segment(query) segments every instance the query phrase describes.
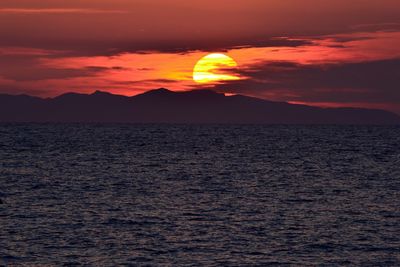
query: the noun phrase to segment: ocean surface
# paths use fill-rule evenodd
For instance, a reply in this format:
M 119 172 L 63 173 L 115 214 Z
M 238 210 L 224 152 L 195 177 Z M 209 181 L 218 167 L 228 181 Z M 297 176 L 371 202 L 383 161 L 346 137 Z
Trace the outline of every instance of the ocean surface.
M 321 265 L 400 266 L 400 127 L 354 126 L 184 125 L 7 124 L 0 124 L 0 266 L 222 266 L 255 266 L 278 265 L 308 266 Z

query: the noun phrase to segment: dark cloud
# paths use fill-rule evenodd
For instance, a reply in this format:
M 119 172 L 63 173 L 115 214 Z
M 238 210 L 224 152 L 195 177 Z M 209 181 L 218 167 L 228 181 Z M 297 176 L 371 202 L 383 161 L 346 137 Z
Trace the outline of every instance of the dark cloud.
M 392 22 L 393 23 L 388 22 L 390 23 L 385 23 L 367 24 L 355 25 L 350 28 L 353 28 L 354 30 L 363 31 L 379 31 L 384 29 L 386 31 L 396 31 L 400 30 L 400 23 Z
M 41 65 L 40 61 L 36 57 L 16 56 L 0 56 L 0 76 L 7 80 L 20 81 L 35 81 L 51 79 L 62 79 L 78 77 L 83 77 L 94 76 L 102 72 L 112 69 L 112 68 L 95 67 L 95 66 L 83 68 L 51 68 Z
M 130 69 L 125 67 L 119 66 L 106 67 L 102 66 L 89 66 L 84 69 L 89 70 L 96 72 L 111 71 L 109 70 L 119 71 L 123 71 L 130 70 Z
M 66 69 L 68 68 L 63 69 L 43 68 L 36 68 L 32 69 L 26 69 L 24 72 L 24 69 L 19 69 L 16 73 L 14 70 L 4 71 L 1 73 L 3 77 L 10 80 L 19 81 L 35 81 L 51 79 L 63 79 L 79 77 L 84 77 L 95 76 L 99 71 L 88 69 Z
M 165 40 L 157 41 L 133 40 L 109 40 L 95 41 L 87 39 L 68 40 L 63 37 L 52 40 L 47 38 L 37 39 L 25 39 L 24 42 L 14 42 L 12 37 L 0 39 L 0 46 L 10 47 L 11 46 L 18 46 L 51 50 L 52 52 L 47 55 L 40 55 L 40 57 L 57 58 L 62 57 L 87 56 L 111 56 L 123 53 L 152 54 L 155 53 L 167 53 L 184 54 L 195 51 L 200 51 L 209 52 L 216 51 L 225 52 L 234 48 L 265 47 L 297 47 L 312 44 L 312 40 L 300 39 L 278 38 L 264 38 L 248 40 L 231 39 L 221 40 Z M 38 55 L 27 55 L 31 57 L 39 57 Z
M 371 40 L 375 38 L 374 36 L 354 36 L 349 35 L 345 36 L 334 36 L 330 38 L 335 42 L 340 43 L 345 43 L 349 42 L 358 41 Z M 326 37 L 325 37 L 323 38 L 328 38 Z M 338 45 L 340 45 L 339 43 Z
M 346 103 L 382 103 L 399 105 L 398 106 L 400 112 L 400 59 L 387 60 L 353 63 L 314 65 L 305 65 L 289 62 L 271 62 L 258 64 L 244 70 L 237 70 L 240 75 L 248 77 L 248 79 L 237 81 L 230 81 L 216 86 L 215 89 L 221 92 L 236 93 L 259 96 L 281 101 L 317 102 Z
M 26 88 L 19 86 L 14 85 L 10 85 L 0 84 L 0 94 L 4 94 L 17 95 L 23 94 L 33 96 L 42 96 L 46 97 L 46 95 L 52 90 L 42 89 L 38 89 Z
M 177 83 L 177 81 L 176 80 L 168 79 L 146 79 L 144 80 L 140 80 L 124 81 L 120 81 L 114 82 L 113 80 L 113 84 L 121 85 L 125 85 L 129 86 L 134 85 L 139 85 L 139 86 L 147 84 L 170 84 Z
M 138 71 L 152 71 L 155 69 L 153 68 L 137 68 Z

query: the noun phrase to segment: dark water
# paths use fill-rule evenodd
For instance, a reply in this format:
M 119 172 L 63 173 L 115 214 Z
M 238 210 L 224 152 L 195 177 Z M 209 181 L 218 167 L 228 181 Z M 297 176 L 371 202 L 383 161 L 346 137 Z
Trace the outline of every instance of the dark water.
M 44 265 L 59 266 L 88 265 L 92 266 L 145 265 L 153 266 L 210 265 L 249 266 L 274 264 L 281 265 L 333 265 L 400 266 L 400 127 L 266 126 L 187 126 L 143 125 L 0 125 L 0 261 L 0 265 Z

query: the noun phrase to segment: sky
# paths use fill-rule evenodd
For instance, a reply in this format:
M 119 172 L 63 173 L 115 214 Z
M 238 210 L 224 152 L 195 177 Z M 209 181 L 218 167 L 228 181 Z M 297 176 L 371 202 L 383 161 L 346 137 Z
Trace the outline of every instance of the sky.
M 228 94 L 241 94 L 279 101 L 329 107 L 349 106 L 386 109 L 400 114 L 400 0 L 241 0 L 86 0 L 1 0 L 0 5 L 0 93 L 15 94 L 26 94 L 43 97 L 53 97 L 67 92 L 90 93 L 98 90 L 131 96 L 145 91 L 162 87 L 177 91 L 203 89 L 209 89 Z M 236 61 L 238 67 L 219 71 L 228 71 L 241 78 L 210 83 L 197 83 L 192 79 L 194 67 L 199 59 L 211 53 L 224 53 Z

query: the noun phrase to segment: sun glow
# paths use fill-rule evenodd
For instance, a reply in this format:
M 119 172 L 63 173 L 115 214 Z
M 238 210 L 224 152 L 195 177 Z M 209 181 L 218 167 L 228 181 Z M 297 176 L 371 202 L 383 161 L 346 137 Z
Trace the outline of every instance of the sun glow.
M 193 80 L 198 83 L 213 83 L 221 81 L 238 80 L 241 78 L 235 75 L 230 72 L 238 66 L 234 59 L 224 54 L 220 53 L 213 53 L 208 55 L 207 55 L 200 59 L 195 66 L 193 72 Z

